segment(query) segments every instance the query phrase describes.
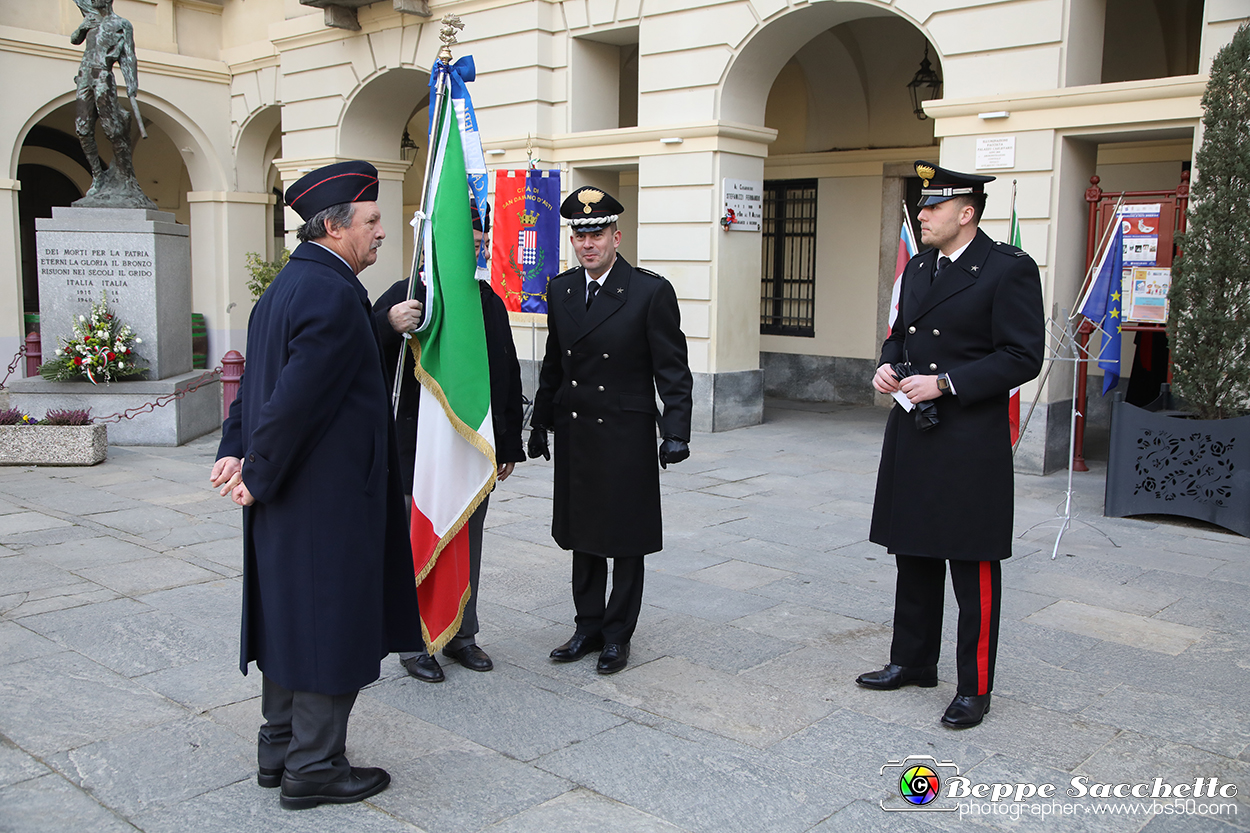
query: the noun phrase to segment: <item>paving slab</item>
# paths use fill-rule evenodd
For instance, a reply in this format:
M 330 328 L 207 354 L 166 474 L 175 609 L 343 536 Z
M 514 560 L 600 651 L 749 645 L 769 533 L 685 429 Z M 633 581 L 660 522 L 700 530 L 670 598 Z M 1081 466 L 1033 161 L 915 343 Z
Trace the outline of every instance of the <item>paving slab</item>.
M 1176 656 L 1206 635 L 1204 630 L 1133 614 L 1065 599 L 1061 599 L 1026 618 L 1026 622 L 1039 626 L 1070 631 L 1100 639 L 1113 641 L 1132 647 Z
M 213 434 L 176 449 L 112 448 L 105 464 L 82 470 L 28 468 L 0 471 L 0 830 L 293 831 L 576 833 L 795 831 L 1250 830 L 1250 712 L 1243 703 L 1250 684 L 1250 541 L 1199 523 L 1101 517 L 1104 464 L 1073 480 L 1078 521 L 1064 536 L 1059 558 L 1050 559 L 1068 475 L 1017 476 L 1014 557 L 1004 564 L 1005 593 L 994 706 L 981 727 L 957 733 L 937 721 L 955 691 L 955 604 L 948 588 L 937 688 L 879 692 L 858 688 L 854 676 L 885 664 L 892 637 L 894 558 L 866 540 L 885 410 L 770 402 L 763 425 L 691 438 L 694 457 L 662 473 L 666 549 L 647 558 L 647 589 L 628 669 L 614 676 L 596 675 L 593 654 L 579 663 L 554 664 L 547 654 L 574 631 L 568 556 L 550 540 L 552 463 L 529 461 L 496 489 L 487 519 L 479 639 L 496 663 L 485 675 L 446 661 L 447 682 L 435 686 L 412 680 L 392 655 L 356 701 L 346 751 L 355 765 L 383 765 L 395 777 L 389 790 L 360 805 L 288 813 L 253 779 L 261 676 L 238 671 L 242 515 L 206 482 L 219 439 Z M 1026 813 L 883 812 L 904 803 L 891 763 L 913 754 L 948 760 L 975 781 L 1095 779 L 1103 782 L 1216 777 L 1239 786 L 1236 816 L 1031 817 Z
M 682 829 L 663 820 L 585 789 L 574 789 L 548 801 L 538 804 L 486 828 L 491 833 L 529 833 L 533 831 L 577 831 L 581 833 L 683 833 Z
M 122 815 L 132 817 L 149 810 L 176 804 L 226 785 L 254 778 L 254 747 L 206 718 L 182 717 L 167 723 L 93 743 L 51 756 L 49 763 L 70 781 Z

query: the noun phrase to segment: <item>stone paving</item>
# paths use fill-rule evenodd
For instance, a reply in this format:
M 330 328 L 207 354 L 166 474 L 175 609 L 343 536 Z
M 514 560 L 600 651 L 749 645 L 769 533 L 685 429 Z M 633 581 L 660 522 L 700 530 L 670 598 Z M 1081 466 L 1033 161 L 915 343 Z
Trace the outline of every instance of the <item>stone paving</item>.
M 259 676 L 237 673 L 241 515 L 206 482 L 218 439 L 212 435 L 177 449 L 111 447 L 107 462 L 91 469 L 0 468 L 0 831 L 425 831 L 429 833 L 581 833 L 900 830 L 1221 831 L 1250 830 L 1250 541 L 1198 523 L 1101 517 L 1102 469 L 1075 478 L 1079 521 L 1050 558 L 1067 475 L 1018 476 L 1015 556 L 1005 564 L 1000 659 L 993 709 L 982 726 L 956 733 L 937 722 L 953 692 L 953 599 L 949 593 L 939 688 L 876 692 L 856 688 L 854 675 L 881 665 L 889 653 L 893 560 L 866 540 L 884 410 L 772 403 L 761 426 L 693 438 L 691 459 L 663 473 L 667 547 L 649 561 L 645 603 L 628 670 L 608 678 L 595 675 L 593 659 L 557 666 L 546 655 L 573 631 L 568 558 L 549 540 L 551 464 L 527 462 L 494 494 L 487 522 L 479 642 L 495 660 L 495 671 L 481 675 L 446 662 L 447 682 L 432 686 L 407 678 L 395 657 L 384 659 L 381 680 L 363 691 L 353 714 L 348 751 L 353 763 L 388 767 L 393 785 L 368 803 L 287 813 L 254 779 Z M 899 761 L 910 755 L 932 755 L 947 790 L 956 767 L 972 784 L 1055 785 L 1053 799 L 958 800 L 942 793 L 927 812 L 910 809 L 899 794 Z M 1067 795 L 1074 777 L 1082 784 L 1190 785 L 1199 777 L 1238 787 L 1203 816 L 1171 803 Z

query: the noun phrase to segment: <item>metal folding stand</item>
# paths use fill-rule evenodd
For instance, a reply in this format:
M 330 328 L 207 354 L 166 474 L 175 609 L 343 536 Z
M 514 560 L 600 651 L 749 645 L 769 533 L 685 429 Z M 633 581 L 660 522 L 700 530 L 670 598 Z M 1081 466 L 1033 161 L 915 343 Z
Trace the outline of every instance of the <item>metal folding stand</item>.
M 1115 548 L 1120 546 L 1107 534 L 1092 524 L 1075 518 L 1073 493 L 1074 453 L 1078 413 L 1076 393 L 1077 379 L 1076 367 L 1080 363 L 1096 362 L 1099 358 L 1090 355 L 1087 348 L 1082 346 L 1078 340 L 1070 317 L 1065 316 L 1060 331 L 1059 322 L 1050 317 L 1047 322 L 1048 339 L 1054 342 L 1045 372 L 1038 381 L 1039 393 L 1055 362 L 1073 362 L 1073 393 L 1070 422 L 1067 479 L 1067 487 L 1063 504 L 1063 512 L 1060 516 L 1056 506 L 1056 517 L 1039 522 L 1020 533 L 1019 538 L 1036 529 L 1052 523 L 1059 523 L 1059 528 L 1052 551 L 1051 560 L 1055 559 L 1064 534 L 1075 521 L 1103 535 Z M 1021 427 L 1021 438 L 1027 428 L 1028 418 Z M 1037 401 L 1036 397 L 1027 416 L 1031 417 Z

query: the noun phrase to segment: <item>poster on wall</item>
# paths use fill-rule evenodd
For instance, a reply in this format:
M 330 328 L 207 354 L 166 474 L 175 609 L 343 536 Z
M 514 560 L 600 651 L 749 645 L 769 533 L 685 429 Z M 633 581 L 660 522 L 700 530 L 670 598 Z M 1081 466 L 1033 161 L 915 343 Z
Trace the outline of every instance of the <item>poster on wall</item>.
M 1123 229 L 1124 252 L 1123 259 L 1126 269 L 1131 266 L 1158 266 L 1158 252 L 1161 203 L 1152 204 L 1127 204 L 1122 206 L 1119 213 Z
M 1168 310 L 1167 299 L 1170 283 L 1171 268 L 1154 268 L 1132 267 L 1122 298 L 1127 298 L 1128 302 L 1125 306 L 1125 321 L 1162 324 L 1166 323 Z

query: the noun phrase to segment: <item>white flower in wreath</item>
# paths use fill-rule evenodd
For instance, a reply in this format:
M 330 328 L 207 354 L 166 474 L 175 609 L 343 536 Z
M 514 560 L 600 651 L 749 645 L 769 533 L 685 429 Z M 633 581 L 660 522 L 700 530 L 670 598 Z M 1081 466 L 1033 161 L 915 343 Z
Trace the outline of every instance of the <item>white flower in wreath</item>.
M 81 315 L 78 316 L 80 322 L 85 322 L 86 320 L 85 316 Z

